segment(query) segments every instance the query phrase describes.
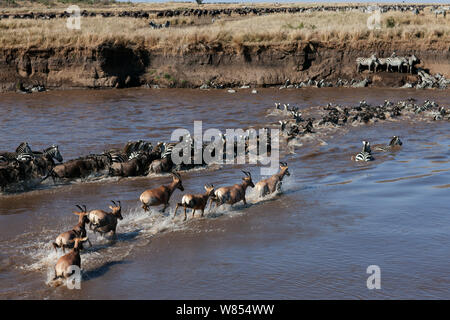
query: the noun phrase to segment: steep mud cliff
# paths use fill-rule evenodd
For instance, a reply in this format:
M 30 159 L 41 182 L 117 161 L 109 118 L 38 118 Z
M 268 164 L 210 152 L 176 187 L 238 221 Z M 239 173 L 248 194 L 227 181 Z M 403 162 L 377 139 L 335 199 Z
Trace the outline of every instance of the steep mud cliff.
M 369 78 L 374 86 L 400 86 L 407 82 L 417 81 L 417 76 L 404 73 L 370 72 L 357 73 L 355 59 L 359 56 L 369 56 L 374 52 L 380 57 L 387 57 L 394 51 L 399 55 L 414 54 L 422 60 L 420 66 L 434 73 L 438 72 L 449 78 L 450 74 L 450 42 L 423 42 L 415 44 L 407 42 L 372 42 L 360 41 L 345 43 L 296 42 L 286 44 L 270 45 L 254 44 L 248 45 L 242 44 L 224 45 L 219 43 L 213 44 L 196 44 L 178 51 L 131 46 L 117 45 L 107 43 L 94 48 L 10 49 L 0 49 L 0 91 L 13 91 L 23 86 L 42 85 L 48 88 L 115 88 L 148 85 L 157 85 L 171 87 L 196 87 L 206 84 L 233 86 L 243 85 L 264 86 L 284 84 L 288 78 L 293 84 L 303 81 L 324 79 L 328 81 L 333 81 L 339 78 L 348 80 Z

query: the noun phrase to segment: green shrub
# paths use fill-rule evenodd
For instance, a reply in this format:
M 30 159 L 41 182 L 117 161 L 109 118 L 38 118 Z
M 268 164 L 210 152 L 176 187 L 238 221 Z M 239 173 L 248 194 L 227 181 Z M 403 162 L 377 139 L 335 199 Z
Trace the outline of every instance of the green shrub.
M 391 28 L 395 27 L 395 19 L 393 17 L 389 17 L 386 21 L 386 24 L 387 28 Z

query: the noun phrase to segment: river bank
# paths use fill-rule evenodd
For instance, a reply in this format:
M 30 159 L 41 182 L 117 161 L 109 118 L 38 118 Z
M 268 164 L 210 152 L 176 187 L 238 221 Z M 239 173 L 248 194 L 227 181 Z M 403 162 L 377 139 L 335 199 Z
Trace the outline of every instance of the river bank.
M 335 82 L 339 79 L 360 81 L 367 78 L 371 86 L 382 87 L 398 87 L 419 81 L 417 74 L 413 74 L 383 71 L 374 73 L 366 70 L 359 74 L 356 69 L 355 59 L 359 56 L 369 56 L 375 51 L 381 56 L 388 56 L 394 51 L 399 55 L 413 54 L 420 58 L 422 64 L 431 74 L 438 73 L 450 78 L 450 47 L 448 43 L 433 42 L 420 44 L 412 50 L 409 43 L 401 42 L 375 42 L 370 44 L 364 41 L 359 41 L 351 44 L 341 43 L 324 43 L 312 41 L 278 45 L 244 45 L 237 47 L 224 47 L 220 44 L 212 45 L 196 45 L 179 53 L 168 53 L 162 50 L 108 43 L 92 48 L 10 49 L 0 50 L 0 91 L 16 91 L 22 86 L 40 85 L 50 89 L 91 88 L 117 88 L 143 86 L 176 87 L 235 87 L 246 85 L 253 87 L 275 86 L 285 84 L 288 79 L 293 83 L 323 80 L 329 82 Z

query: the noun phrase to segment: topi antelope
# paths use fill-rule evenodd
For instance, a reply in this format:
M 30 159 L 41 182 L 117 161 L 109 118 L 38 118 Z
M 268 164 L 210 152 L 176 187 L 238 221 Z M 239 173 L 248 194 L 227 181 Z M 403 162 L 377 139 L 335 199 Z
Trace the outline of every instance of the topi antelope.
M 78 237 L 72 240 L 74 244 L 73 248 L 70 252 L 59 258 L 54 268 L 55 272 L 55 277 L 52 279 L 55 280 L 58 278 L 67 278 L 72 275 L 74 271 L 69 273 L 68 269 L 72 266 L 77 266 L 81 269 L 81 264 L 80 251 L 82 248 L 82 243 L 89 240 L 87 237 L 82 238 Z
M 74 243 L 75 238 L 85 237 L 86 233 L 85 224 L 90 222 L 88 218 L 88 214 L 86 211 L 86 205 L 83 209 L 80 205 L 76 205 L 82 212 L 72 212 L 77 215 L 78 215 L 79 219 L 78 218 L 78 223 L 72 230 L 64 232 L 58 236 L 53 244 L 52 244 L 55 251 L 59 248 L 63 248 L 62 249 L 65 254 L 65 248 L 72 248 Z M 80 249 L 83 249 L 81 242 L 80 244 Z M 92 246 L 91 241 L 87 240 L 91 246 Z
M 176 213 L 179 206 L 184 207 L 184 220 L 188 219 L 186 213 L 187 208 L 192 208 L 192 216 L 193 218 L 196 210 L 201 210 L 201 215 L 203 218 L 205 209 L 209 198 L 214 195 L 214 185 L 205 185 L 204 187 L 206 191 L 204 194 L 187 194 L 182 197 L 181 203 L 177 203 L 174 213 L 174 218 L 176 215 Z
M 114 206 L 108 206 L 113 211 L 109 212 L 106 212 L 102 210 L 93 210 L 89 212 L 88 217 L 91 223 L 90 227 L 94 226 L 93 233 L 98 232 L 102 235 L 112 231 L 113 235 L 115 235 L 118 220 L 122 220 L 123 218 L 121 214 L 121 202 L 116 203 L 115 201 L 111 200 Z
M 242 171 L 245 175 L 241 184 L 236 184 L 232 186 L 218 188 L 214 193 L 214 201 L 216 204 L 215 208 L 223 204 L 234 204 L 242 200 L 246 204 L 245 194 L 247 187 L 255 187 L 253 183 L 252 178 L 250 172 L 246 171 Z M 213 201 L 211 201 L 210 210 L 212 206 Z
M 152 206 L 164 205 L 162 212 L 164 212 L 167 207 L 169 203 L 170 198 L 172 194 L 177 188 L 182 191 L 184 191 L 184 188 L 182 184 L 181 177 L 177 172 L 171 172 L 173 180 L 169 185 L 165 185 L 155 188 L 147 190 L 142 193 L 140 197 L 140 201 L 142 202 L 142 207 L 145 211 L 149 211 L 149 207 Z
M 285 175 L 290 176 L 290 174 L 288 170 L 288 166 L 286 162 L 280 162 L 280 172 L 275 174 L 269 178 L 260 181 L 255 185 L 255 189 L 256 189 L 259 197 L 263 197 L 269 194 L 273 193 L 277 191 L 280 191 L 282 183 L 282 181 Z

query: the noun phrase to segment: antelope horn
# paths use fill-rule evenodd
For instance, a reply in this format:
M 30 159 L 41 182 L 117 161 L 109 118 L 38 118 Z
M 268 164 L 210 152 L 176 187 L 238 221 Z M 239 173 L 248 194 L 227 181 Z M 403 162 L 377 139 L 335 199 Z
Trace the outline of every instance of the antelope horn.
M 84 212 L 88 212 L 87 211 L 86 205 L 83 205 L 84 211 Z
M 117 205 L 114 200 L 111 200 L 112 204 L 113 203 L 116 207 Z
M 76 205 L 76 207 L 80 209 L 80 211 L 83 211 L 83 209 L 80 205 Z
M 176 171 L 172 172 L 174 176 L 178 178 L 179 179 L 181 179 L 181 177 L 178 172 L 174 172 Z
M 242 170 L 242 171 L 246 176 L 251 177 L 251 176 L 250 172 Z
M 118 199 L 119 207 L 121 207 L 121 201 L 119 200 Z

